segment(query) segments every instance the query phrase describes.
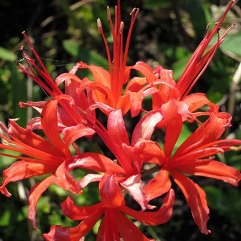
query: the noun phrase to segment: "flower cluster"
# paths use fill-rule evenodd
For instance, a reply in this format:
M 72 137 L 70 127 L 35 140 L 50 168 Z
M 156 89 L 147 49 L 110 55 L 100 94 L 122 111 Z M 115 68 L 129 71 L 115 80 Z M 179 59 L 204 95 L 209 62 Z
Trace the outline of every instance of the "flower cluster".
M 225 12 L 212 30 L 208 30 L 206 35 L 195 51 L 178 81 L 173 80 L 172 71 L 159 66 L 154 69 L 142 61 L 127 67 L 128 51 L 132 32 L 139 10 L 134 8 L 130 14 L 131 20 L 127 38 L 123 37 L 124 24 L 121 19 L 120 0 L 118 0 L 113 21 L 109 8 L 107 8 L 107 15 L 113 40 L 113 47 L 109 48 L 100 20 L 97 20 L 98 29 L 103 38 L 108 60 L 108 70 L 101 67 L 81 62 L 77 63 L 68 73 L 63 73 L 53 80 L 32 45 L 27 35 L 23 33 L 34 57 L 30 57 L 23 49 L 23 54 L 26 64 L 20 64 L 21 71 L 36 82 L 49 96 L 47 101 L 19 103 L 20 107 L 31 107 L 38 111 L 38 116 L 31 119 L 25 128 L 19 126 L 16 120 L 9 120 L 8 128 L 1 123 L 2 132 L 0 148 L 8 150 L 15 154 L 0 153 L 1 154 L 17 160 L 3 172 L 3 179 L 0 189 L 1 193 L 9 197 L 11 196 L 6 187 L 8 183 L 37 176 L 44 176 L 44 179 L 32 188 L 29 195 L 29 218 L 35 228 L 37 228 L 36 215 L 36 204 L 43 193 L 50 185 L 54 184 L 76 195 L 82 195 L 85 187 L 94 182 L 98 184 L 99 202 L 89 206 L 77 206 L 69 196 L 61 205 L 62 213 L 71 219 L 81 221 L 74 227 L 52 226 L 49 233 L 43 234 L 44 239 L 50 241 L 77 241 L 82 239 L 101 218 L 97 240 L 102 241 L 130 241 L 150 240 L 132 223 L 131 218 L 147 225 L 157 225 L 165 223 L 171 218 L 175 196 L 172 186 L 174 182 L 181 190 L 191 211 L 194 220 L 201 232 L 206 234 L 210 232 L 207 227 L 209 212 L 205 193 L 199 185 L 190 179 L 190 176 L 203 176 L 218 179 L 236 186 L 240 179 L 240 171 L 215 159 L 216 155 L 228 151 L 241 144 L 241 140 L 221 138 L 226 128 L 230 125 L 231 117 L 228 113 L 220 111 L 218 106 L 210 101 L 203 93 L 189 93 L 205 70 L 226 35 L 220 36 L 214 44 L 209 43 L 218 32 L 225 17 L 235 1 L 230 1 Z M 87 139 L 98 138 L 101 142 L 100 152 L 86 152 L 80 145 Z M 184 124 L 192 122 L 196 127 L 192 134 L 180 145 L 176 145 Z M 70 173 L 75 169 L 80 169 L 86 173 L 78 180 Z M 79 78 L 77 71 L 88 69 L 92 77 Z M 151 100 L 151 109 L 146 109 L 143 105 L 146 96 Z M 139 208 L 133 209 L 127 202 L 127 197 L 137 204 Z M 158 206 L 153 205 L 155 199 L 161 200 L 162 205 Z M 130 123 L 135 126 L 130 129 Z

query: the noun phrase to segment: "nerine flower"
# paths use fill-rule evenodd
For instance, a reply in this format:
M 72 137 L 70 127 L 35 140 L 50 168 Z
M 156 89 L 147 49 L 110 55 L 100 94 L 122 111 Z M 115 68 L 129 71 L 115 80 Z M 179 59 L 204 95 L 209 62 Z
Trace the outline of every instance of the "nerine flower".
M 173 79 L 172 71 L 159 66 L 153 69 L 147 64 L 141 61 L 133 65 L 127 66 L 127 59 L 131 36 L 139 10 L 134 8 L 131 14 L 131 22 L 126 41 L 124 41 L 123 34 L 124 23 L 121 19 L 120 4 L 119 0 L 115 10 L 115 17 L 113 22 L 109 8 L 107 8 L 107 17 L 110 25 L 113 42 L 112 55 L 108 44 L 100 20 L 97 21 L 99 30 L 103 38 L 106 49 L 109 68 L 108 70 L 99 66 L 91 65 L 81 62 L 77 63 L 75 67 L 68 73 L 61 74 L 54 81 L 51 77 L 25 33 L 24 34 L 26 40 L 35 57 L 36 62 L 23 50 L 23 55 L 29 66 L 20 65 L 20 69 L 37 83 L 50 95 L 54 97 L 64 94 L 58 87 L 63 81 L 65 84 L 65 94 L 71 97 L 71 107 L 60 103 L 59 112 L 59 125 L 71 127 L 85 121 L 82 115 L 94 115 L 94 109 L 99 108 L 107 115 L 114 110 L 121 109 L 124 116 L 130 110 L 132 117 L 138 115 L 142 110 L 142 102 L 146 96 L 152 96 L 152 109 L 157 109 L 167 102 L 172 99 L 178 100 L 186 103 L 190 112 L 189 121 L 195 120 L 199 115 L 207 115 L 214 111 L 218 111 L 218 106 L 213 103 L 202 93 L 189 94 L 192 88 L 205 70 L 223 41 L 225 36 L 229 30 L 222 36 L 209 48 L 209 45 L 214 36 L 218 33 L 226 15 L 235 2 L 234 0 L 230 1 L 227 9 L 211 31 L 208 30 L 206 35 L 193 54 L 181 76 L 176 83 Z M 87 78 L 81 79 L 76 75 L 77 69 L 88 68 L 92 74 L 93 80 Z M 20 106 L 31 106 L 41 112 L 43 103 L 26 102 L 28 103 L 21 103 Z M 41 127 L 38 118 L 32 120 L 30 124 L 34 127 Z M 139 72 L 143 77 L 137 76 L 130 78 L 131 69 Z M 196 113 L 202 106 L 209 106 L 209 110 Z
M 168 221 L 172 214 L 172 210 L 174 199 L 174 193 L 172 189 L 165 198 L 162 206 L 159 210 L 152 212 L 135 211 L 125 205 L 123 193 L 118 183 L 113 175 L 105 174 L 99 184 L 99 189 L 101 202 L 90 206 L 79 207 L 75 205 L 72 199 L 68 197 L 62 204 L 62 210 L 64 214 L 73 220 L 82 220 L 78 225 L 72 228 L 57 226 L 52 226 L 50 232 L 43 235 L 45 240 L 50 241 L 56 240 L 69 241 L 79 241 L 94 225 L 102 216 L 102 220 L 98 231 L 97 240 L 102 241 L 104 240 L 109 241 L 121 241 L 119 240 L 128 241 L 132 240 L 137 241 L 141 240 L 146 241 L 152 241 L 144 236 L 141 232 L 126 216 L 127 215 L 131 216 L 139 221 L 148 225 L 156 225 L 164 223 Z
M 43 131 L 47 138 L 47 139 L 33 132 L 29 129 L 20 127 L 14 120 L 10 120 L 9 125 L 9 129 L 5 128 L 5 135 L 0 133 L 0 137 L 4 140 L 4 144 L 0 144 L 0 148 L 12 151 L 18 153 L 15 155 L 0 153 L 0 154 L 18 159 L 10 167 L 3 171 L 3 179 L 0 190 L 5 196 L 12 196 L 5 187 L 8 183 L 37 176 L 41 176 L 47 174 L 51 175 L 33 187 L 29 196 L 29 217 L 32 221 L 34 226 L 36 227 L 35 214 L 36 203 L 41 195 L 51 184 L 55 184 L 61 186 L 61 187 L 74 193 L 82 193 L 79 185 L 69 174 L 68 166 L 74 159 L 68 147 L 72 144 L 73 133 L 66 133 L 64 141 L 60 136 L 57 124 L 57 108 L 58 100 L 49 100 L 42 111 L 41 124 Z M 93 133 L 83 133 L 87 135 Z
M 212 113 L 208 119 L 202 124 L 175 150 L 175 145 L 181 133 L 183 123 L 182 121 L 183 115 L 175 101 L 171 101 L 162 106 L 161 111 L 157 111 L 149 112 L 143 119 L 141 125 L 144 126 L 148 123 L 152 123 L 145 128 L 149 131 L 144 134 L 140 132 L 132 141 L 132 147 L 127 149 L 134 157 L 139 151 L 139 156 L 145 156 L 145 154 L 153 152 L 155 158 L 143 160 L 149 162 L 159 165 L 160 169 L 159 173 L 155 175 L 153 179 L 148 182 L 143 189 L 147 196 L 154 198 L 159 196 L 170 187 L 170 175 L 181 189 L 191 210 L 195 222 L 203 233 L 208 234 L 207 223 L 209 210 L 207 205 L 205 192 L 187 176 L 193 175 L 202 176 L 218 179 L 237 186 L 239 181 L 240 173 L 238 170 L 219 161 L 215 160 L 215 155 L 223 153 L 230 150 L 236 145 L 240 145 L 241 141 L 234 139 L 220 139 L 226 127 L 230 125 L 231 116 L 227 113 L 223 112 L 216 113 Z M 151 137 L 155 129 L 161 120 L 165 129 L 164 148 L 158 147 L 158 142 L 155 146 L 151 140 Z M 146 143 L 148 141 L 152 142 L 152 146 L 148 149 L 141 145 L 142 142 Z
M 158 91 L 152 93 L 152 109 L 159 109 L 164 104 L 171 100 L 176 100 L 184 102 L 187 106 L 190 113 L 188 120 L 190 121 L 195 120 L 197 116 L 204 115 L 209 115 L 210 112 L 217 112 L 219 107 L 208 99 L 204 93 L 199 93 L 189 94 L 193 87 L 197 82 L 206 69 L 213 58 L 218 48 L 223 42 L 226 35 L 229 31 L 232 26 L 220 37 L 219 34 L 219 30 L 227 14 L 236 1 L 232 0 L 229 3 L 224 13 L 221 17 L 219 21 L 215 24 L 214 28 L 210 30 L 208 29 L 206 34 L 201 42 L 192 55 L 183 72 L 176 83 L 173 79 L 173 74 L 171 70 L 164 69 L 164 68 L 158 65 L 153 71 L 151 67 L 144 63 L 140 64 L 143 66 L 137 68 L 143 71 L 141 71 L 145 77 L 139 82 L 134 84 L 136 92 L 148 84 L 152 84 Z M 200 109 L 200 108 L 205 106 L 209 106 L 208 110 L 204 112 L 193 113 Z M 215 35 L 218 35 L 218 39 L 215 43 L 211 45 L 211 41 Z
M 125 215 L 128 215 L 141 222 L 148 225 L 158 225 L 167 222 L 171 217 L 174 200 L 174 192 L 170 188 L 170 184 L 167 188 L 163 188 L 162 194 L 167 193 L 163 203 L 162 207 L 154 211 L 146 210 L 156 208 L 147 203 L 153 199 L 153 195 L 147 195 L 143 190 L 144 184 L 141 179 L 141 172 L 144 159 L 137 159 L 125 152 L 126 146 L 130 145 L 121 110 L 117 110 L 110 113 L 108 117 L 107 127 L 105 135 L 109 142 L 113 142 L 115 147 L 119 151 L 115 161 L 101 154 L 88 152 L 81 154 L 75 156 L 75 160 L 67 166 L 71 169 L 80 168 L 93 172 L 84 176 L 79 182 L 80 187 L 83 189 L 92 182 L 99 182 L 99 194 L 101 202 L 90 206 L 77 207 L 69 197 L 62 205 L 62 210 L 64 214 L 74 220 L 83 220 L 76 227 L 70 228 L 58 226 L 52 226 L 49 234 L 44 234 L 44 238 L 49 241 L 54 240 L 67 240 L 76 241 L 85 236 L 86 234 L 101 217 L 103 216 L 99 230 L 97 240 L 120 240 L 120 236 L 124 240 L 148 240 Z M 141 211 L 134 210 L 125 205 L 124 198 L 126 192 L 140 205 Z M 150 122 L 145 125 L 137 125 L 138 129 L 134 128 L 134 134 L 142 132 L 144 136 L 148 133 Z M 147 157 L 151 160 L 154 158 L 153 153 L 145 153 L 145 157 Z
M 31 119 L 26 128 L 20 127 L 14 120 L 10 120 L 8 128 L 2 127 L 5 133 L 0 135 L 4 141 L 0 147 L 19 154 L 0 153 L 18 160 L 3 172 L 3 179 L 0 190 L 6 196 L 11 196 L 6 187 L 8 183 L 36 176 L 50 174 L 47 178 L 33 187 L 29 196 L 29 217 L 35 227 L 36 204 L 42 193 L 53 183 L 78 195 L 90 182 L 99 182 L 99 192 L 100 202 L 91 206 L 77 207 L 69 197 L 62 205 L 63 214 L 74 220 L 81 220 L 80 224 L 72 228 L 53 226 L 48 234 L 44 234 L 44 238 L 49 241 L 59 240 L 77 241 L 84 237 L 97 221 L 102 218 L 97 239 L 109 241 L 150 240 L 142 234 L 126 215 L 148 225 L 157 225 L 167 222 L 172 214 L 174 192 L 171 188 L 171 177 L 181 189 L 191 210 L 193 217 L 201 232 L 208 234 L 207 224 L 209 210 L 207 205 L 205 193 L 198 184 L 193 182 L 189 177 L 193 175 L 210 177 L 222 180 L 236 186 L 240 180 L 241 175 L 239 171 L 215 159 L 215 155 L 229 150 L 236 145 L 241 145 L 241 141 L 232 139 L 222 140 L 221 137 L 226 127 L 230 125 L 231 118 L 229 114 L 219 111 L 219 107 L 213 103 L 202 93 L 189 94 L 193 86 L 198 80 L 212 59 L 217 49 L 223 41 L 226 33 L 222 36 L 209 48 L 210 42 L 219 29 L 227 13 L 235 2 L 231 1 L 223 15 L 212 30 L 208 32 L 192 56 L 179 80 L 175 83 L 171 71 L 160 67 L 153 69 L 148 65 L 140 61 L 131 66 L 126 66 L 132 32 L 139 10 L 134 8 L 131 14 L 131 23 L 125 42 L 123 36 L 124 24 L 121 19 L 120 0 L 118 0 L 113 21 L 108 7 L 107 14 L 113 40 L 113 50 L 111 54 L 100 20 L 97 21 L 99 31 L 103 38 L 108 60 L 108 70 L 101 67 L 80 62 L 68 73 L 61 74 L 53 80 L 24 32 L 24 36 L 34 56 L 35 60 L 22 51 L 27 65 L 20 64 L 20 69 L 42 87 L 52 97 L 48 101 L 20 103 L 20 107 L 34 107 L 41 116 Z M 95 134 L 98 136 L 113 155 L 112 159 L 103 154 L 91 152 L 80 153 L 75 141 L 83 137 L 90 137 Z M 127 131 L 123 117 L 129 110 L 132 118 L 141 113 L 143 100 L 147 96 L 152 96 L 152 109 L 139 119 L 131 136 Z M 178 148 L 174 147 L 181 133 L 184 121 L 197 120 L 198 127 Z M 142 175 L 145 171 L 144 164 L 154 164 L 158 171 L 147 184 Z M 76 168 L 92 171 L 77 182 L 68 172 Z M 156 207 L 149 205 L 150 201 L 166 193 L 162 208 L 152 211 Z M 141 210 L 137 211 L 128 207 L 124 198 L 128 193 L 139 205 Z M 77 70 L 88 68 L 93 75 L 93 81 L 87 78 L 81 79 L 76 75 Z M 164 145 L 162 149 L 157 141 L 151 140 L 155 130 L 164 132 Z M 95 112 L 97 108 L 107 115 L 107 126 L 99 120 Z M 42 129 L 45 138 L 33 132 L 34 129 Z M 133 69 L 142 76 L 130 77 Z M 207 111 L 199 112 L 200 107 L 209 106 Z M 198 116 L 207 116 L 203 124 Z M 58 86 L 64 82 L 64 92 Z M 69 152 L 71 144 L 75 153 Z

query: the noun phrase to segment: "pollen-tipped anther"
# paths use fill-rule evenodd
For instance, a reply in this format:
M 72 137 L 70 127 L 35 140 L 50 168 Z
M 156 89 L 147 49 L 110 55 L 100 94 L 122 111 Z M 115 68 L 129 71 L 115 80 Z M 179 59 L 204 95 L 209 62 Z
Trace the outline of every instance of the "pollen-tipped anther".
M 97 24 L 98 30 L 100 33 L 104 33 L 103 32 L 102 24 L 100 18 L 97 19 Z

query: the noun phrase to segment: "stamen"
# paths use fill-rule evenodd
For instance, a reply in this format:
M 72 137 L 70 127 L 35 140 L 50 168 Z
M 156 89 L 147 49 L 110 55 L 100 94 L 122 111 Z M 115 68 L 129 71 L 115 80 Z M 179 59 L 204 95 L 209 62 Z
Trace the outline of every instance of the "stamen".
M 114 29 L 112 19 L 110 9 L 108 5 L 107 8 L 107 18 L 110 25 L 110 29 L 111 29 L 112 36 L 114 36 Z
M 47 73 L 48 73 L 48 72 L 40 58 L 34 48 L 25 31 L 22 32 L 22 33 L 28 45 L 36 58 L 42 69 Z
M 123 34 L 124 24 L 124 23 L 125 22 L 121 21 L 119 29 L 119 33 L 122 34 Z
M 188 94 L 192 86 L 197 82 L 201 75 L 206 69 L 208 65 L 212 59 L 217 49 L 220 45 L 222 43 L 223 39 L 220 42 L 220 38 L 217 43 L 213 45 L 203 57 L 203 55 L 208 46 L 208 45 L 214 36 L 219 30 L 223 22 L 225 17 L 230 9 L 234 4 L 236 0 L 231 0 L 233 1 L 230 1 L 224 13 L 216 24 L 215 26 L 210 32 L 208 31 L 206 35 L 197 48 L 188 63 L 187 66 L 179 79 L 177 83 L 177 88 L 179 88 L 182 98 Z
M 103 32 L 102 24 L 100 18 L 97 19 L 97 24 L 98 30 L 100 33 L 104 33 Z
M 134 25 L 137 17 L 138 17 L 139 11 L 139 9 L 137 8 L 133 8 L 133 9 L 130 14 L 131 16 L 131 21 L 129 30 L 126 42 L 124 54 L 123 63 L 124 67 L 126 65 L 128 52 L 130 43 L 131 37 L 133 30 Z
M 34 67 L 36 71 L 33 70 L 33 67 L 31 70 L 30 68 L 30 73 L 28 73 L 29 69 L 24 68 L 24 66 L 22 65 L 20 65 L 20 69 L 21 69 L 29 76 L 33 75 L 33 79 L 41 86 L 44 88 L 44 84 L 45 86 L 47 84 L 49 88 L 45 89 L 49 94 L 53 96 L 62 94 L 62 93 L 58 87 L 55 84 L 45 66 L 41 60 L 41 59 L 35 50 L 32 44 L 25 31 L 22 32 L 22 33 L 35 58 L 37 60 L 37 64 L 35 63 L 34 59 L 33 59 L 27 55 L 25 51 L 23 51 L 23 55 L 25 59 L 29 65 Z M 42 80 L 37 76 L 36 72 L 44 79 Z M 37 66 L 38 63 L 41 66 L 39 67 Z
M 111 7 L 107 6 L 107 17 L 108 21 L 112 21 L 111 16 L 110 8 Z
M 112 65 L 111 61 L 111 57 L 109 48 L 104 32 L 102 26 L 101 20 L 98 18 L 97 20 L 97 24 L 99 32 L 101 33 L 102 37 L 103 40 L 105 45 L 106 51 L 108 62 L 109 67 L 110 69 Z

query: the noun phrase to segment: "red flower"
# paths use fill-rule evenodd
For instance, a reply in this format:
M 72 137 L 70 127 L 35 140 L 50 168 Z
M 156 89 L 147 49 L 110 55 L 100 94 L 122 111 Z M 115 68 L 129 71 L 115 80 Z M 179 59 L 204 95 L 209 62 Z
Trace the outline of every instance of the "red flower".
M 139 160 L 133 159 L 133 157 L 126 154 L 125 147 L 129 145 L 129 138 L 125 126 L 121 110 L 117 110 L 110 113 L 108 118 L 107 129 L 101 128 L 101 137 L 102 139 L 109 149 L 114 155 L 116 159 L 112 160 L 105 156 L 101 154 L 97 153 L 85 153 L 77 155 L 75 161 L 69 165 L 70 169 L 78 168 L 90 170 L 95 172 L 95 174 L 88 174 L 80 180 L 80 186 L 83 188 L 91 182 L 100 181 L 105 173 L 107 173 L 110 175 L 114 175 L 119 184 L 134 198 L 143 210 L 148 209 L 148 201 L 145 194 L 142 189 L 141 171 L 143 163 L 141 159 Z
M 142 102 L 146 96 L 152 96 L 152 108 L 157 109 L 167 102 L 172 99 L 182 101 L 187 104 L 188 109 L 191 113 L 206 105 L 210 107 L 208 111 L 195 113 L 189 116 L 189 121 L 194 121 L 198 115 L 209 115 L 209 112 L 218 111 L 218 107 L 206 98 L 205 94 L 199 93 L 188 95 L 191 89 L 205 70 L 212 59 L 217 49 L 223 41 L 226 33 L 221 37 L 217 41 L 213 46 L 208 49 L 208 45 L 214 36 L 218 31 L 227 13 L 235 2 L 234 0 L 230 2 L 224 14 L 212 30 L 208 32 L 198 47 L 193 54 L 182 75 L 176 83 L 173 79 L 171 71 L 158 67 L 153 70 L 151 67 L 143 62 L 138 62 L 132 66 L 126 66 L 127 59 L 131 36 L 133 29 L 139 10 L 134 8 L 131 14 L 131 21 L 129 31 L 125 42 L 123 38 L 123 32 L 124 24 L 121 20 L 120 5 L 120 0 L 115 8 L 115 20 L 113 23 L 109 8 L 107 10 L 107 15 L 110 26 L 113 39 L 113 52 L 111 57 L 110 50 L 99 19 L 97 20 L 99 30 L 102 35 L 106 49 L 109 68 L 109 72 L 102 67 L 86 64 L 80 61 L 69 73 L 65 73 L 57 77 L 55 82 L 53 81 L 35 50 L 24 32 L 25 38 L 36 59 L 38 64 L 23 51 L 23 54 L 28 64 L 27 68 L 20 64 L 20 69 L 36 82 L 49 94 L 54 97 L 62 95 L 62 93 L 58 86 L 61 82 L 65 81 L 65 93 L 71 97 L 72 101 L 71 107 L 60 103 L 59 120 L 59 125 L 71 127 L 85 121 L 83 117 L 86 113 L 94 116 L 94 109 L 99 108 L 108 115 L 113 110 L 121 109 L 124 116 L 129 111 L 133 117 L 139 114 L 142 109 Z M 93 82 L 86 78 L 80 80 L 75 74 L 79 68 L 88 68 L 91 72 L 93 76 Z M 130 70 L 138 71 L 144 77 L 135 77 L 130 80 Z M 29 102 L 20 106 L 27 106 L 38 107 L 38 103 Z M 40 127 L 38 120 L 32 120 L 31 124 Z
M 209 110 L 204 112 L 200 112 L 189 116 L 189 120 L 195 120 L 198 115 L 209 115 L 209 112 L 218 111 L 218 106 L 209 101 L 205 94 L 201 93 L 189 94 L 191 90 L 208 66 L 215 54 L 218 48 L 224 40 L 226 34 L 229 32 L 229 28 L 223 36 L 219 37 L 215 44 L 209 47 L 211 41 L 218 32 L 223 22 L 226 15 L 235 2 L 236 1 L 232 0 L 228 5 L 225 12 L 212 30 L 208 32 L 191 57 L 177 83 L 173 79 L 173 75 L 171 70 L 166 70 L 160 66 L 152 70 L 146 63 L 138 62 L 133 68 L 141 72 L 145 78 L 142 78 L 137 81 L 132 80 L 127 84 L 127 89 L 132 92 L 137 92 L 149 85 L 156 88 L 150 93 L 152 96 L 152 109 L 159 109 L 164 104 L 173 99 L 184 102 L 187 106 L 190 114 L 202 107 L 206 105 L 209 106 Z
M 91 95 L 96 103 L 96 106 L 108 115 L 110 111 L 120 109 L 121 109 L 124 116 L 130 109 L 132 117 L 138 115 L 142 108 L 142 103 L 145 97 L 158 91 L 153 84 L 146 83 L 143 86 L 143 80 L 146 78 L 150 81 L 148 76 L 155 77 L 153 73 L 149 74 L 150 67 L 146 64 L 142 62 L 138 62 L 132 66 L 126 66 L 131 36 L 135 22 L 138 15 L 139 9 L 134 8 L 130 14 L 131 16 L 131 21 L 126 41 L 124 41 L 123 35 L 124 23 L 121 19 L 120 0 L 118 0 L 118 4 L 115 8 L 115 20 L 113 23 L 109 8 L 107 8 L 107 16 L 111 30 L 113 41 L 113 50 L 111 54 L 102 26 L 100 19 L 97 20 L 98 28 L 103 38 L 106 50 L 109 68 L 108 71 L 101 67 L 93 65 L 89 65 L 82 62 L 78 63 L 74 68 L 88 68 L 91 72 L 93 77 L 93 81 L 87 81 L 83 84 L 83 88 L 87 89 L 89 94 Z M 136 77 L 135 77 L 130 80 L 130 70 L 136 70 L 146 77 Z
M 236 169 L 214 159 L 214 155 L 230 150 L 233 146 L 241 144 L 241 140 L 225 139 L 219 139 L 224 132 L 225 127 L 229 126 L 231 118 L 229 114 L 222 112 L 213 114 L 189 136 L 177 150 L 175 150 L 175 144 L 181 132 L 183 124 L 182 119 L 182 113 L 179 113 L 178 106 L 173 100 L 162 106 L 161 112 L 148 113 L 142 122 L 142 127 L 147 121 L 152 119 L 152 125 L 148 132 L 148 135 L 139 134 L 139 138 L 137 135 L 133 141 L 133 147 L 131 151 L 135 153 L 139 150 L 141 156 L 142 149 L 138 143 L 143 139 L 150 139 L 155 127 L 161 119 L 165 128 L 165 135 L 164 150 L 158 149 L 153 143 L 148 152 L 157 153 L 156 158 L 146 160 L 150 162 L 160 165 L 161 170 L 143 189 L 147 196 L 152 199 L 163 194 L 163 189 L 170 187 L 169 172 L 177 184 L 181 189 L 190 207 L 194 219 L 201 231 L 206 234 L 209 232 L 206 226 L 208 219 L 209 210 L 207 205 L 205 193 L 199 186 L 188 178 L 186 174 L 191 175 L 204 176 L 222 180 L 231 184 L 237 186 L 239 180 L 240 172 Z M 156 117 L 162 114 L 164 119 Z M 145 147 L 144 154 L 147 151 Z
M 13 155 L 9 155 L 1 152 L 0 155 L 3 155 L 18 159 L 18 161 L 14 162 L 10 167 L 3 171 L 3 181 L 0 190 L 5 196 L 11 196 L 11 194 L 7 191 L 6 186 L 9 182 L 13 182 L 24 179 L 36 176 L 40 176 L 46 174 L 51 174 L 50 176 L 32 188 L 29 198 L 29 217 L 36 227 L 35 214 L 35 210 L 36 204 L 40 196 L 48 187 L 50 185 L 54 183 L 74 193 L 80 193 L 81 191 L 78 184 L 68 173 L 68 164 L 72 162 L 73 158 L 69 150 L 69 146 L 75 138 L 75 132 L 67 133 L 66 132 L 64 140 L 60 138 L 57 123 L 57 108 L 58 100 L 49 100 L 46 104 L 42 112 L 41 124 L 44 133 L 48 139 L 46 139 L 32 132 L 31 130 L 22 128 L 15 121 L 10 120 L 9 128 L 5 131 L 7 135 L 0 134 L 1 138 L 5 141 L 5 144 L 0 144 L 0 148 L 7 149 L 21 154 Z M 83 135 L 94 134 L 85 131 Z
M 44 235 L 45 240 L 52 241 L 79 241 L 94 225 L 103 214 L 103 216 L 98 233 L 97 240 L 106 241 L 120 241 L 120 236 L 123 241 L 131 241 L 129 240 L 137 241 L 141 240 L 146 241 L 152 241 L 145 237 L 141 232 L 125 215 L 126 214 L 131 216 L 145 224 L 152 225 L 156 225 L 164 223 L 168 221 L 172 214 L 172 208 L 174 200 L 174 192 L 171 190 L 164 200 L 163 206 L 158 211 L 146 212 L 133 210 L 125 206 L 125 202 L 123 197 L 123 193 L 118 183 L 113 175 L 106 174 L 100 181 L 99 186 L 101 202 L 90 206 L 79 207 L 75 205 L 71 198 L 67 198 L 62 204 L 62 210 L 64 215 L 74 220 L 83 220 L 75 227 L 69 228 L 58 226 L 52 226 L 50 232 Z
M 57 77 L 54 82 L 24 31 L 23 34 L 34 56 L 35 60 L 33 59 L 23 50 L 23 56 L 27 63 L 27 66 L 19 65 L 20 70 L 36 82 L 43 90 L 54 98 L 63 94 L 58 86 L 61 82 L 65 81 L 65 94 L 71 96 L 73 102 L 71 108 L 61 105 L 66 115 L 60 112 L 59 116 L 65 119 L 71 113 L 71 117 L 78 121 L 81 122 L 82 118 L 80 116 L 86 113 L 90 114 L 91 110 L 95 108 L 99 108 L 107 114 L 112 110 L 117 109 L 121 109 L 124 114 L 131 109 L 132 116 L 136 115 L 140 112 L 142 103 L 144 97 L 158 91 L 153 86 L 148 84 L 140 89 L 136 90 L 134 86 L 140 85 L 144 78 L 137 77 L 133 78 L 131 82 L 122 94 L 123 85 L 126 85 L 130 77 L 130 70 L 134 69 L 143 73 L 147 72 L 145 63 L 138 63 L 131 67 L 127 67 L 126 65 L 131 36 L 135 21 L 138 15 L 139 10 L 134 8 L 131 14 L 131 23 L 125 45 L 124 46 L 123 33 L 124 24 L 121 20 L 120 7 L 120 1 L 118 1 L 118 6 L 115 7 L 115 20 L 113 24 L 109 8 L 107 13 L 113 39 L 113 58 L 111 59 L 110 51 L 99 18 L 98 21 L 98 28 L 103 37 L 107 53 L 109 66 L 109 72 L 100 67 L 86 64 L 82 62 L 78 63 L 69 73 L 64 73 Z M 92 73 L 94 81 L 91 81 L 85 78 L 81 81 L 75 74 L 79 68 L 88 68 Z M 31 106 L 41 111 L 41 103 L 27 102 L 29 103 L 20 103 L 20 107 Z M 39 127 L 38 119 L 32 121 L 35 125 Z M 77 118 L 76 113 L 80 114 Z
M 3 172 L 3 181 L 0 187 L 0 191 L 7 196 L 11 195 L 5 187 L 8 183 L 36 176 L 50 174 L 47 178 L 33 187 L 29 197 L 29 217 L 35 227 L 36 204 L 42 193 L 52 184 L 56 184 L 65 189 L 77 194 L 91 182 L 99 182 L 99 190 L 100 202 L 91 206 L 77 207 L 69 197 L 62 205 L 63 213 L 74 220 L 81 220 L 80 224 L 73 228 L 53 226 L 48 234 L 43 235 L 46 240 L 79 241 L 103 215 L 97 240 L 102 241 L 130 241 L 148 240 L 126 216 L 127 215 L 147 225 L 157 225 L 167 222 L 171 216 L 174 199 L 174 192 L 171 188 L 170 175 L 181 189 L 191 210 L 193 217 L 201 232 L 208 234 L 207 224 L 209 211 L 206 200 L 205 192 L 186 175 L 205 176 L 222 180 L 236 186 L 240 180 L 241 175 L 238 170 L 214 159 L 215 155 L 230 150 L 233 146 L 241 144 L 239 140 L 220 140 L 226 127 L 230 125 L 230 115 L 218 111 L 218 106 L 209 101 L 205 95 L 198 93 L 189 95 L 190 91 L 207 67 L 224 38 L 225 34 L 208 50 L 208 45 L 219 29 L 227 13 L 235 1 L 231 1 L 222 17 L 212 30 L 208 32 L 194 53 L 177 83 L 173 79 L 172 72 L 159 67 L 154 69 L 142 62 L 138 62 L 132 66 L 126 66 L 131 35 L 139 9 L 133 9 L 129 31 L 125 42 L 123 36 L 124 23 L 121 21 L 120 0 L 115 9 L 115 18 L 114 23 L 108 7 L 107 14 L 113 39 L 113 51 L 112 56 L 99 19 L 97 23 L 106 48 L 109 70 L 80 62 L 68 73 L 64 73 L 53 80 L 24 32 L 24 36 L 34 55 L 35 61 L 22 51 L 28 67 L 20 65 L 20 69 L 37 83 L 52 97 L 50 101 L 19 103 L 23 107 L 34 107 L 42 116 L 31 119 L 26 129 L 17 125 L 15 121 L 10 120 L 9 129 L 5 128 L 6 135 L 0 134 L 5 142 L 0 147 L 20 154 L 15 155 L 0 153 L 0 154 L 19 159 Z M 96 133 L 113 155 L 113 160 L 99 153 L 81 153 L 73 143 L 81 137 L 89 137 Z M 142 117 L 133 130 L 130 141 L 123 117 L 130 109 L 132 118 L 142 111 L 142 102 L 147 95 L 152 96 L 152 110 Z M 190 121 L 196 120 L 201 125 L 177 148 L 175 147 L 185 120 Z M 146 185 L 142 178 L 144 163 L 155 164 L 159 171 Z M 92 171 L 77 183 L 68 173 L 75 167 Z M 141 211 L 136 211 L 126 206 L 124 195 L 126 191 L 140 205 Z M 153 132 L 160 129 L 165 131 L 164 147 L 160 148 L 159 143 L 151 140 Z M 167 193 L 162 207 L 154 212 L 148 202 Z M 92 72 L 93 82 L 87 78 L 81 79 L 76 76 L 76 70 L 86 68 Z M 95 111 L 97 107 L 107 115 L 107 127 L 96 118 Z M 139 72 L 144 77 L 129 78 L 132 70 Z M 46 139 L 34 133 L 33 129 L 42 129 Z M 210 106 L 207 112 L 196 112 L 205 105 Z M 196 117 L 206 115 L 206 121 L 202 124 Z M 69 149 L 71 144 L 77 154 L 72 155 Z M 63 82 L 65 90 L 64 94 L 59 87 Z

